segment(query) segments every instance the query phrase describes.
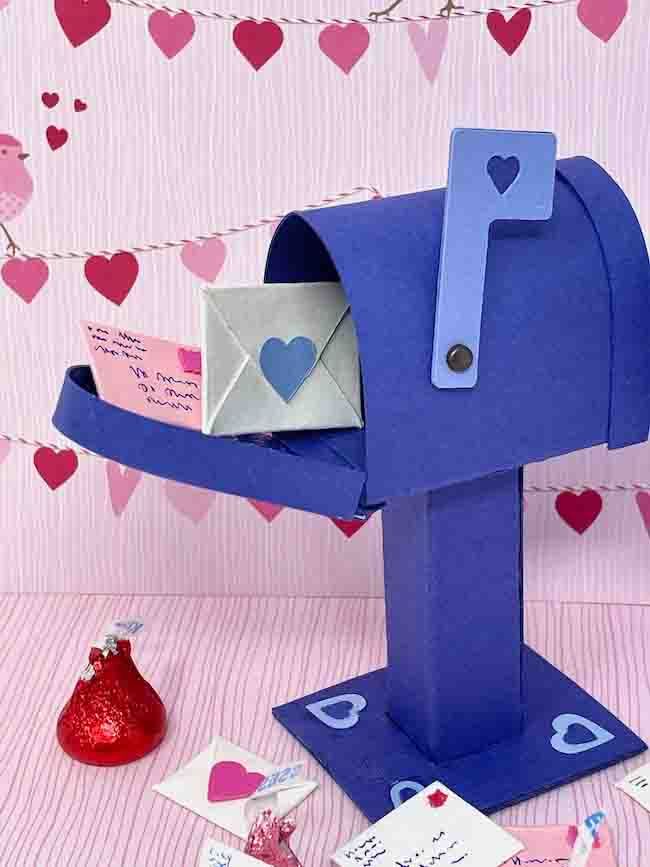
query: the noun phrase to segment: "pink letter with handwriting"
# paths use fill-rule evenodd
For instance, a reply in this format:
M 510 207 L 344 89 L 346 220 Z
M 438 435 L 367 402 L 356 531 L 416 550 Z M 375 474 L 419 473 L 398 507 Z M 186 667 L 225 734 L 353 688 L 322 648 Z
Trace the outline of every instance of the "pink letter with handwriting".
M 568 867 L 576 837 L 576 829 L 565 825 L 561 826 L 525 827 L 513 827 L 505 829 L 515 837 L 526 847 L 525 851 L 519 853 L 506 863 L 503 867 L 524 867 L 524 865 L 562 865 Z M 593 850 L 588 867 L 617 867 L 617 863 L 613 852 L 610 831 L 605 825 L 599 833 L 598 844 Z
M 107 402 L 134 413 L 174 425 L 201 430 L 201 374 L 187 372 L 183 367 L 179 350 L 187 350 L 192 353 L 201 352 L 198 348 L 142 335 L 127 329 L 120 329 L 92 322 L 83 322 L 82 327 L 90 354 L 90 362 L 99 396 Z

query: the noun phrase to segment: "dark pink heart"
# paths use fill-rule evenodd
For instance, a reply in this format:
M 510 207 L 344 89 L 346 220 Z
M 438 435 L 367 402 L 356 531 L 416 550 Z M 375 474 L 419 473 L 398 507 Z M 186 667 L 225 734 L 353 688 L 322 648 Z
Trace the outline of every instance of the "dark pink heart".
M 150 15 L 148 26 L 149 32 L 154 42 L 168 59 L 172 59 L 184 49 L 192 39 L 195 33 L 195 24 L 193 16 L 186 12 L 180 12 L 174 15 L 162 10 L 157 10 Z
M 42 102 L 46 107 L 51 109 L 57 105 L 59 101 L 59 95 L 54 92 L 43 92 L 41 98 Z
M 111 10 L 108 0 L 55 0 L 54 6 L 56 15 L 63 30 L 71 44 L 75 47 L 82 45 L 98 33 L 109 23 L 111 16 Z
M 268 523 L 272 523 L 279 514 L 284 510 L 283 506 L 250 498 L 247 500 Z
M 115 253 L 111 258 L 97 255 L 91 257 L 85 262 L 84 271 L 87 280 L 95 290 L 118 306 L 122 304 L 131 290 L 137 279 L 139 271 L 138 261 L 134 255 L 128 252 Z
M 51 150 L 55 151 L 62 147 L 68 140 L 68 131 L 62 128 L 60 129 L 52 125 L 46 129 L 46 137 Z
M 76 98 L 74 101 L 74 111 L 78 113 L 86 111 L 88 106 L 82 99 Z
M 49 269 L 46 262 L 37 258 L 24 258 L 13 257 L 5 262 L 1 270 L 2 279 L 24 302 L 31 303 L 47 281 L 49 276 Z
M 263 774 L 248 771 L 244 766 L 237 762 L 229 761 L 215 763 L 211 771 L 208 786 L 208 800 L 213 803 L 218 802 L 243 799 L 250 797 L 256 790 L 265 778 Z
M 358 519 L 347 520 L 345 519 L 331 518 L 332 521 L 337 528 L 349 539 L 358 533 L 366 524 L 368 520 Z
M 275 22 L 269 22 L 242 21 L 236 26 L 233 32 L 233 39 L 237 48 L 257 72 L 281 49 L 284 39 L 283 31 Z
M 182 347 L 178 349 L 178 357 L 182 370 L 186 373 L 200 375 L 202 371 L 202 365 L 201 352 L 197 350 L 187 349 Z
M 47 447 L 41 447 L 35 452 L 33 460 L 36 470 L 51 490 L 55 490 L 65 483 L 76 471 L 78 467 L 78 458 L 74 451 L 68 449 L 60 451 Z
M 340 25 L 332 24 L 323 29 L 319 37 L 319 44 L 321 51 L 341 69 L 345 74 L 349 74 L 352 69 L 365 54 L 370 42 L 370 35 L 367 29 L 361 23 L 351 23 L 347 25 Z
M 650 536 L 650 493 L 641 491 L 636 494 L 636 499 L 637 505 L 646 529 Z

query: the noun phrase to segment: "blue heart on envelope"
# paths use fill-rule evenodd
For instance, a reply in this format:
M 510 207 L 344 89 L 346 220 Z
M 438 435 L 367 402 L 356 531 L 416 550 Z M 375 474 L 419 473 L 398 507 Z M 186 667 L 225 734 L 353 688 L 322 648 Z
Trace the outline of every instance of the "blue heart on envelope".
M 293 398 L 309 375 L 317 360 L 317 350 L 313 341 L 300 335 L 287 343 L 277 337 L 270 338 L 263 344 L 260 354 L 260 367 L 265 377 L 274 389 L 287 403 Z

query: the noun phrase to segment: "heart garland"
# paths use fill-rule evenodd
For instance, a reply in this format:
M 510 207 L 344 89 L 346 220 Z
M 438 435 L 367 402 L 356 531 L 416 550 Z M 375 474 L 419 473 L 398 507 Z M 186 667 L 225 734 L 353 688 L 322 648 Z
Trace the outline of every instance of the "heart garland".
M 493 38 L 509 56 L 513 55 L 521 45 L 529 30 L 532 20 L 532 11 L 528 8 L 524 8 L 517 11 L 510 19 L 506 19 L 504 15 L 498 11 L 489 12 L 486 19 L 488 30 Z
M 46 283 L 49 277 L 49 267 L 45 261 L 37 258 L 24 258 L 14 257 L 4 262 L 0 273 L 5 284 L 21 298 L 27 304 L 31 303 Z
M 177 56 L 191 41 L 195 34 L 195 25 L 194 18 L 187 12 L 181 12 L 174 14 L 159 10 L 152 13 L 149 19 L 148 28 L 151 38 L 164 55 L 170 60 Z
M 38 473 L 51 490 L 55 491 L 73 476 L 78 467 L 78 459 L 76 453 L 69 449 L 57 451 L 49 447 L 40 447 L 34 454 L 33 462 Z
M 562 493 L 556 498 L 555 505 L 556 510 L 561 519 L 573 530 L 580 535 L 584 534 L 594 523 L 603 509 L 603 501 L 601 495 L 593 490 L 586 490 L 579 494 L 567 491 Z
M 370 44 L 370 34 L 366 27 L 359 23 L 352 23 L 345 25 L 339 25 L 333 24 L 326 27 L 320 33 L 318 42 L 321 50 L 341 71 L 348 75 L 365 54 Z

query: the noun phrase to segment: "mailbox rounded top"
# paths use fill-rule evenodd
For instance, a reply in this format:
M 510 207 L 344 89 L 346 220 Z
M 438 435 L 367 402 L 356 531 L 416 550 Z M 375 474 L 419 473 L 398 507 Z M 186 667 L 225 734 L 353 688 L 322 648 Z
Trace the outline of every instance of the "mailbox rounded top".
M 647 440 L 650 424 L 650 266 L 641 230 L 629 201 L 609 175 L 590 159 L 575 158 L 558 162 L 553 213 L 548 221 L 494 223 L 491 229 L 483 311 L 479 381 L 472 390 L 436 390 L 430 379 L 439 256 L 445 190 L 435 190 L 288 215 L 280 224 L 270 245 L 266 271 L 266 282 L 325 281 L 341 279 L 349 298 L 358 336 L 364 395 L 367 499 L 371 502 L 436 488 L 603 443 L 616 447 Z M 330 443 L 349 434 L 328 434 Z

